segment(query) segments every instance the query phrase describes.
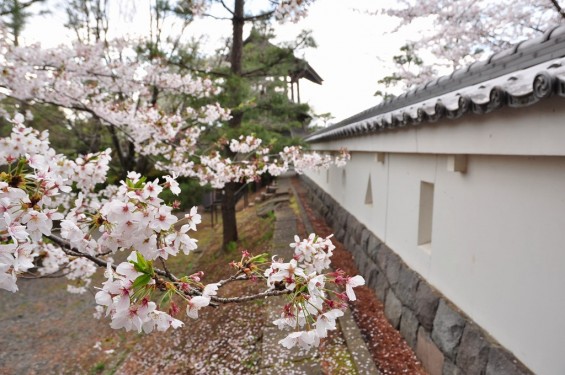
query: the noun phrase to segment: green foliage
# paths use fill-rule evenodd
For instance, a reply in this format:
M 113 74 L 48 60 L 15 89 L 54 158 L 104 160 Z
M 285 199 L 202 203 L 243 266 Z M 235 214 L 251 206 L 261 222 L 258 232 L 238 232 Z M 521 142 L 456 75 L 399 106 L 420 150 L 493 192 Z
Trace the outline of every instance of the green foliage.
M 417 66 L 423 65 L 422 59 L 417 56 L 415 52 L 415 48 L 414 44 L 406 44 L 399 49 L 404 54 L 393 56 L 393 63 L 400 65 L 409 65 L 413 64 Z
M 19 45 L 19 37 L 24 28 L 27 21 L 32 14 L 27 10 L 31 5 L 44 2 L 47 0 L 29 0 L 25 1 L 17 0 L 2 0 L 0 3 L 0 16 L 5 19 L 0 20 L 11 34 L 13 45 Z
M 135 279 L 134 283 L 134 289 L 136 284 L 138 287 L 146 285 L 154 274 L 153 266 L 151 261 L 147 261 L 140 252 L 136 251 L 137 256 L 136 261 L 132 260 L 128 261 L 133 264 L 136 271 L 144 273 Z
M 229 253 L 235 252 L 237 250 L 238 246 L 237 242 L 235 241 L 231 241 L 226 244 L 226 251 Z
M 392 60 L 397 70 L 404 71 L 409 71 L 415 67 L 419 67 L 423 66 L 423 60 L 415 53 L 415 45 L 410 43 L 403 45 L 400 49 L 401 54 L 393 56 Z M 377 81 L 378 84 L 383 86 L 388 89 L 402 84 L 404 78 L 396 73 L 384 77 Z M 374 94 L 374 96 L 381 96 L 384 101 L 392 99 L 396 97 L 395 95 L 387 91 L 377 90 Z
M 89 372 L 89 374 L 93 375 L 98 374 L 102 374 L 105 369 L 105 363 L 103 362 L 99 362 L 92 366 L 92 367 Z

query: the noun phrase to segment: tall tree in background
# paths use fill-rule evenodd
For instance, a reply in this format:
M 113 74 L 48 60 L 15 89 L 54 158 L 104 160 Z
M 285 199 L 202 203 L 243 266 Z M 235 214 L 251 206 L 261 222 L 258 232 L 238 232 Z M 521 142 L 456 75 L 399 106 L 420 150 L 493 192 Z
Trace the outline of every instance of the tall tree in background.
M 393 98 L 397 95 L 388 90 L 392 89 L 397 91 L 404 91 L 415 85 L 423 84 L 433 76 L 436 72 L 433 66 L 425 65 L 423 60 L 416 54 L 414 43 L 408 43 L 400 48 L 400 54 L 393 56 L 393 63 L 395 72 L 378 80 L 378 84 L 384 86 L 384 90 L 377 90 L 373 96 L 381 96 L 385 101 Z
M 266 9 L 252 12 L 246 8 L 246 0 L 234 0 L 231 7 L 223 1 L 220 2 L 227 15 L 214 15 L 204 12 L 203 15 L 232 22 L 232 29 L 229 56 L 229 72 L 219 73 L 227 80 L 224 88 L 227 101 L 223 106 L 230 109 L 232 116 L 227 125 L 232 129 L 240 129 L 243 123 L 245 114 L 247 110 L 245 103 L 248 98 L 245 94 L 248 90 L 246 88 L 249 72 L 244 70 L 244 27 L 246 23 L 267 22 L 277 19 L 282 20 L 289 19 L 294 21 L 305 15 L 305 11 L 310 2 L 306 0 L 302 1 L 287 0 L 266 2 Z M 226 184 L 223 190 L 222 209 L 223 235 L 223 246 L 238 240 L 238 236 L 235 207 L 236 203 L 235 193 L 241 185 L 235 181 Z M 182 9 L 194 9 L 194 0 L 185 0 L 178 3 L 179 14 L 182 14 Z M 203 8 L 219 2 L 217 1 L 203 1 Z M 183 2 L 190 6 L 183 7 Z M 265 72 L 265 76 L 269 76 L 269 72 Z M 190 11 L 189 16 L 194 16 Z
M 25 1 L 17 0 L 2 0 L 0 3 L 0 16 L 4 19 L 4 23 L 8 30 L 10 30 L 13 44 L 17 46 L 19 43 L 19 38 L 27 20 L 31 13 L 29 9 L 32 5 L 45 2 L 45 0 L 29 0 Z
M 565 13 L 559 0 L 501 0 L 497 1 L 483 0 L 402 0 L 396 4 L 372 13 L 383 14 L 399 19 L 399 23 L 394 32 L 420 20 L 420 31 L 413 33 L 419 37 L 409 42 L 415 48 L 411 51 L 417 56 L 428 55 L 435 59 L 434 65 L 447 67 L 454 70 L 517 42 L 541 34 L 565 19 Z M 424 70 L 421 74 L 415 75 L 403 69 L 397 69 L 396 77 L 405 82 L 418 84 L 430 79 L 434 73 L 433 69 Z
M 96 43 L 107 40 L 107 36 L 109 25 L 109 13 L 108 0 L 69 0 L 66 6 L 67 22 L 65 26 L 74 31 L 77 40 L 83 43 Z

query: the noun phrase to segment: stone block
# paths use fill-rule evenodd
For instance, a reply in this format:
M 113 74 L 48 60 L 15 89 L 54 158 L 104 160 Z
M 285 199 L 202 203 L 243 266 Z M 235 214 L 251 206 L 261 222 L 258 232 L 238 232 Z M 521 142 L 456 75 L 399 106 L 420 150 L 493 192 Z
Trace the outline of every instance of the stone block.
M 470 375 L 480 375 L 485 373 L 490 348 L 489 344 L 481 333 L 480 329 L 475 325 L 468 322 L 465 327 L 458 350 L 456 363 L 460 368 L 465 369 L 466 373 Z
M 370 237 L 374 237 L 373 236 L 369 230 L 363 225 L 362 231 L 361 234 L 361 240 L 360 247 L 361 245 L 364 249 L 368 249 L 368 242 Z
M 385 310 L 384 308 L 385 315 L 392 326 L 396 329 L 398 329 L 402 312 L 402 305 L 392 290 L 389 289 L 386 296 L 385 305 Z
M 345 232 L 341 227 L 340 230 L 339 228 L 335 234 L 335 238 L 339 241 L 343 243 L 345 238 Z
M 318 211 L 322 217 L 326 217 L 329 211 L 328 207 L 324 205 L 320 205 L 318 209 Z
M 444 355 L 442 353 L 431 339 L 428 333 L 422 326 L 418 330 L 416 350 L 416 355 L 421 362 L 425 370 L 431 375 L 442 375 L 444 364 Z
M 411 309 L 415 308 L 416 301 L 415 296 L 418 285 L 420 281 L 418 274 L 403 263 L 401 263 L 398 282 L 395 289 L 397 296 L 403 304 L 407 306 Z
M 361 245 L 362 229 L 363 231 L 364 225 L 359 222 L 356 218 L 351 215 L 350 216 L 350 217 L 347 224 L 349 229 L 351 230 L 354 237 L 354 240 L 356 244 Z
M 344 244 L 346 248 L 349 252 L 353 252 L 353 248 L 355 244 L 353 239 L 351 235 L 349 235 L 351 234 L 346 232 Z
M 372 357 L 358 327 L 349 310 L 346 310 L 343 316 L 338 321 L 349 351 L 352 355 L 355 366 L 357 369 L 359 374 L 379 374 L 378 370 L 375 365 Z
M 417 287 L 415 299 L 415 308 L 414 310 L 419 321 L 426 330 L 431 331 L 433 327 L 433 323 L 439 302 L 439 294 L 426 282 L 422 280 Z
M 379 250 L 376 255 L 376 262 L 380 269 L 384 271 L 385 271 L 388 263 L 388 258 L 393 254 L 392 249 L 391 251 L 389 247 L 384 244 L 382 244 Z
M 489 351 L 488 363 L 487 363 L 485 375 L 531 375 L 533 373 L 520 363 L 504 349 L 500 347 L 491 347 Z
M 353 257 L 358 270 L 360 275 L 364 276 L 365 278 L 365 274 L 367 263 L 368 258 L 366 258 L 366 256 L 363 252 L 357 254 L 353 254 Z
M 386 276 L 383 272 L 380 272 L 377 276 L 376 286 L 373 288 L 377 297 L 380 301 L 384 302 L 386 298 L 386 294 L 388 290 L 389 286 Z
M 385 272 L 389 283 L 394 288 L 398 282 L 400 272 L 401 260 L 398 255 L 392 253 L 387 257 L 388 262 L 386 266 Z
M 454 360 L 457 353 L 457 350 L 465 327 L 466 321 L 456 310 L 449 306 L 445 300 L 441 299 L 436 314 L 433 325 L 432 338 L 437 344 L 438 346 L 448 358 Z
M 382 243 L 378 238 L 373 235 L 370 235 L 367 241 L 366 246 L 366 251 L 371 260 L 377 264 L 378 266 L 379 252 L 383 251 L 382 250 L 381 247 Z M 379 266 L 383 271 L 385 269 Z
M 336 209 L 335 215 L 336 219 L 336 223 L 341 227 L 349 229 L 348 220 L 350 215 L 343 208 L 339 207 L 340 208 Z
M 362 247 L 357 244 L 353 244 L 353 247 L 352 247 L 354 255 L 358 255 L 364 259 L 366 259 L 367 261 L 371 261 L 368 258 L 368 257 L 364 251 L 363 251 Z
M 375 289 L 377 286 L 378 277 L 379 271 L 378 267 L 370 260 L 367 260 L 367 264 L 365 269 L 363 273 L 366 283 L 367 286 L 373 289 Z
M 467 372 L 462 370 L 454 364 L 448 360 L 445 360 L 444 363 L 443 371 L 443 375 L 466 375 L 469 373 Z
M 415 314 L 409 309 L 403 306 L 402 311 L 402 315 L 400 325 L 400 332 L 410 347 L 415 350 L 417 341 L 417 335 L 419 324 Z

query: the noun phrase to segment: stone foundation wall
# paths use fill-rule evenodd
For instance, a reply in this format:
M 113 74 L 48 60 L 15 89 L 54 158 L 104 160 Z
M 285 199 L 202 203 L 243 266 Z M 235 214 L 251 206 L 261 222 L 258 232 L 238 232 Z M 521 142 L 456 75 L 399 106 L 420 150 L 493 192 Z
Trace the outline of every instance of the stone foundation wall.
M 398 330 L 413 349 L 430 375 L 449 374 L 521 375 L 533 374 L 510 353 L 494 340 L 490 336 L 403 262 L 400 257 L 322 189 L 306 176 L 300 176 L 304 184 L 308 188 L 311 204 L 325 219 L 330 226 L 336 230 L 335 236 L 353 255 L 359 270 L 366 280 L 367 285 L 373 289 L 378 297 L 384 303 L 385 314 L 392 325 Z

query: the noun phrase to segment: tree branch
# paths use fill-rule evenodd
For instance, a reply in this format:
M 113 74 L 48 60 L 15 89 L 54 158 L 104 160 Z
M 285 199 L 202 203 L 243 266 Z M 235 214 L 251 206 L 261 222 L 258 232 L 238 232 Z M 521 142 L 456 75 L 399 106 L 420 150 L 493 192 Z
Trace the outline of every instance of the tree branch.
M 238 272 L 227 279 L 222 280 L 216 283 L 220 287 L 232 281 L 241 280 L 246 280 L 248 279 L 246 275 L 242 275 L 240 270 Z
M 265 13 L 254 16 L 248 16 L 243 18 L 244 22 L 251 21 L 260 20 L 269 18 L 274 14 L 274 10 Z
M 18 3 L 20 4 L 17 5 L 22 9 L 24 9 L 36 3 L 44 2 L 46 0 L 28 0 L 30 1 Z M 0 10 L 0 16 L 3 16 L 11 14 L 13 12 L 13 8 L 4 10 L 4 8 Z
M 268 297 L 284 295 L 292 293 L 292 291 L 287 289 L 283 290 L 271 290 L 256 294 L 252 295 L 237 297 L 228 297 L 230 298 L 213 296 L 210 297 L 212 301 L 220 303 L 239 303 L 257 299 Z
M 565 12 L 558 2 L 557 0 L 550 0 L 554 7 L 561 16 L 563 18 L 565 18 Z
M 230 14 L 234 15 L 234 14 L 233 10 L 232 10 L 227 6 L 223 0 L 220 1 L 222 5 Z
M 225 17 L 221 17 L 215 16 L 211 14 L 204 13 L 203 16 L 209 17 L 217 20 L 231 20 L 231 18 Z
M 45 236 L 63 249 L 63 251 L 69 255 L 86 258 L 101 267 L 108 267 L 109 262 L 88 254 L 83 253 L 78 250 L 74 248 L 65 240 L 57 236 L 53 235 Z M 156 268 L 154 268 L 155 274 L 166 277 L 175 282 L 179 280 L 177 277 L 172 274 Z M 111 267 L 115 270 L 117 266 L 111 262 Z

